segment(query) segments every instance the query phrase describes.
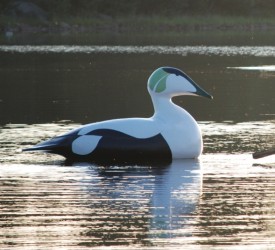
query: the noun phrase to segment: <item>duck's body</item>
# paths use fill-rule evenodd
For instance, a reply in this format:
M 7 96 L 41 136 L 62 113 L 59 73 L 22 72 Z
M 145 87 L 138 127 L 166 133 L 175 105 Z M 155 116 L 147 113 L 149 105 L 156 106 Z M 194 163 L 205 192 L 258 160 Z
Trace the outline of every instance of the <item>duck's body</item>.
M 186 75 L 182 72 L 173 68 L 165 67 L 157 70 L 152 74 L 148 81 L 148 89 L 153 101 L 155 113 L 151 118 L 137 118 L 117 119 L 94 123 L 83 126 L 68 133 L 39 144 L 24 151 L 36 150 L 40 150 L 61 155 L 68 159 L 101 162 L 140 162 L 161 161 L 182 158 L 196 158 L 201 154 L 203 144 L 200 129 L 197 123 L 189 113 L 172 102 L 171 98 L 176 95 L 185 94 L 184 89 L 193 95 L 203 95 L 208 97 L 212 97 L 200 88 Z M 181 83 L 186 84 L 185 88 L 176 86 Z

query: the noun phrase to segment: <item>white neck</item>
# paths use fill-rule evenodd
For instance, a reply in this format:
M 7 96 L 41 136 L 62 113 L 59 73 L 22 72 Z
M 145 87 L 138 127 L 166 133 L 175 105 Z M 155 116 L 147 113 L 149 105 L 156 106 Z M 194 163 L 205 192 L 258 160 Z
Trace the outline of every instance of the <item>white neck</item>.
M 162 96 L 154 97 L 152 95 L 152 100 L 155 112 L 153 116 L 154 119 L 160 119 L 164 121 L 167 120 L 170 122 L 172 121 L 176 121 L 181 120 L 183 115 L 190 116 L 190 114 L 182 108 L 172 102 L 171 98 L 170 98 L 166 96 Z

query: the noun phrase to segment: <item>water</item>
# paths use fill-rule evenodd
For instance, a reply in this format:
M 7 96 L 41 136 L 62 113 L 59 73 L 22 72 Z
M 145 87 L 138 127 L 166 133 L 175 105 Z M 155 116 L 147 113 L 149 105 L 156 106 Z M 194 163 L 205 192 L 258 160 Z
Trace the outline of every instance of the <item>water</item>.
M 17 46 L 1 45 L 0 50 L 0 74 L 1 78 L 0 109 L 0 249 L 85 249 L 94 248 L 127 249 L 232 249 L 275 249 L 274 178 L 275 157 L 271 156 L 257 160 L 252 159 L 253 152 L 274 146 L 275 117 L 274 108 L 274 47 L 270 46 L 147 46 L 113 46 L 38 45 L 34 46 L 24 45 Z M 35 153 L 21 153 L 20 149 L 65 132 L 84 123 L 121 117 L 147 117 L 153 114 L 152 104 L 146 89 L 147 78 L 154 69 L 164 65 L 174 66 L 182 69 L 214 97 L 214 101 L 192 97 L 177 97 L 174 101 L 188 110 L 199 122 L 204 137 L 204 155 L 198 160 L 177 160 L 168 165 L 150 166 L 103 166 L 81 163 L 68 164 L 62 157 Z
M 0 46 L 0 51 L 4 52 L 29 53 L 33 52 L 40 53 L 82 53 L 89 54 L 93 53 L 132 54 L 146 54 L 150 53 L 155 54 L 168 54 L 186 56 L 192 54 L 205 55 L 212 56 L 210 55 L 229 56 L 257 56 L 266 57 L 275 56 L 275 47 L 271 46 L 155 46 L 109 46 L 107 45 L 103 46 L 99 46 L 61 45 L 6 45 Z

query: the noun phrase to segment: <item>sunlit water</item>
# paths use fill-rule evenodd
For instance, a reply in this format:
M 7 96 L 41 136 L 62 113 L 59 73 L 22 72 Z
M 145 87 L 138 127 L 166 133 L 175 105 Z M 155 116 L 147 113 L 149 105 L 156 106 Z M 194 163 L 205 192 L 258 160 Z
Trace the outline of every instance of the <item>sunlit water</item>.
M 221 46 L 0 46 L 0 54 L 5 60 L 0 62 L 1 85 L 0 102 L 1 121 L 0 134 L 0 249 L 88 249 L 92 247 L 118 249 L 275 249 L 275 215 L 274 211 L 275 189 L 275 155 L 256 160 L 252 159 L 252 153 L 274 146 L 274 77 L 273 70 L 275 47 Z M 196 99 L 176 100 L 179 104 L 185 106 L 199 122 L 204 138 L 204 153 L 199 160 L 174 160 L 170 165 L 146 166 L 100 166 L 87 163 L 68 163 L 62 157 L 37 153 L 22 153 L 21 149 L 65 132 L 84 123 L 105 119 L 135 115 L 150 116 L 152 103 L 146 101 L 146 80 L 151 69 L 164 61 L 171 65 L 185 66 L 214 97 L 212 102 Z
M 30 53 L 30 52 L 47 53 L 121 53 L 125 54 L 131 53 L 146 54 L 150 53 L 163 54 L 176 54 L 180 55 L 185 56 L 189 54 L 206 55 L 233 56 L 262 56 L 266 57 L 275 56 L 275 46 L 125 46 L 99 46 L 88 46 L 66 45 L 23 45 L 0 45 L 0 51 L 5 52 Z
M 226 123 L 200 122 L 205 142 L 205 154 L 198 160 L 174 160 L 170 165 L 156 166 L 99 166 L 86 163 L 75 163 L 67 167 L 63 158 L 39 153 L 22 153 L 19 149 L 73 128 L 79 125 L 66 123 L 37 125 L 9 125 L 2 127 L 1 134 L 0 203 L 1 216 L 0 225 L 3 230 L 0 236 L 0 248 L 27 249 L 51 249 L 65 247 L 65 249 L 80 249 L 93 246 L 113 246 L 137 248 L 180 248 L 184 246 L 193 249 L 207 249 L 211 246 L 222 246 L 247 245 L 248 249 L 263 246 L 275 247 L 273 240 L 275 224 L 274 219 L 275 157 L 270 156 L 256 161 L 252 159 L 251 153 L 260 147 L 268 147 L 272 138 L 274 139 L 275 123 L 267 121 L 266 122 L 234 124 L 230 122 Z

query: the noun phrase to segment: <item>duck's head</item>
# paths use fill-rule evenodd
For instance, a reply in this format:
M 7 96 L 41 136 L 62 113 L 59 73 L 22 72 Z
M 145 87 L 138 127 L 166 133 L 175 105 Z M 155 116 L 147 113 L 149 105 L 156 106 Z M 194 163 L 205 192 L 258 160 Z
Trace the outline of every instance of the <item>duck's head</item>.
M 195 83 L 190 77 L 180 70 L 172 67 L 161 67 L 154 71 L 151 75 L 148 80 L 148 90 L 150 94 L 155 96 L 158 95 L 163 95 L 171 97 L 181 95 L 186 95 L 203 96 L 212 99 L 213 97 Z

